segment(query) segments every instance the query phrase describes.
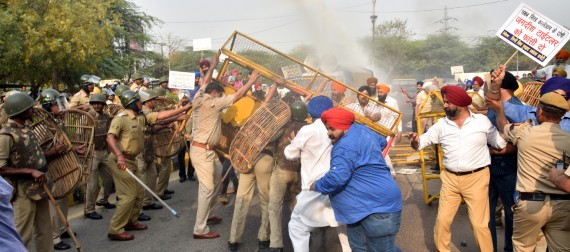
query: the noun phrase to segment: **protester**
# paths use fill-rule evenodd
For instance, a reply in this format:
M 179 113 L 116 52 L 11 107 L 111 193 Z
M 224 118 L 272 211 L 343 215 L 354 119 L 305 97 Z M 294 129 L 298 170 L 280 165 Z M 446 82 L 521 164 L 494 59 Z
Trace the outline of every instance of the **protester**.
M 560 67 L 564 69 L 567 73 L 570 72 L 570 65 L 566 64 L 570 56 L 569 52 L 563 49 L 561 49 L 554 57 L 554 64 L 545 67 L 537 70 L 536 68 L 532 69 L 531 72 L 534 76 L 534 78 L 540 79 L 542 80 L 546 80 L 550 79 L 553 75 L 553 70 L 556 68 Z

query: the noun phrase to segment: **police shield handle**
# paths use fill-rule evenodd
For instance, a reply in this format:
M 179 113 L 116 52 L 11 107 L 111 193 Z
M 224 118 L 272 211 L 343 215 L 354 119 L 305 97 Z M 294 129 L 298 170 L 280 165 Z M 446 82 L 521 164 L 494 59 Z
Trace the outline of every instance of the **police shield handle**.
M 156 199 L 165 206 L 166 206 L 173 215 L 178 218 L 180 217 L 177 212 L 166 203 L 158 196 L 157 196 L 155 192 L 153 191 L 142 181 L 128 169 L 124 170 L 132 177 L 146 190 Z
M 77 250 L 81 252 L 84 250 L 81 247 L 81 245 L 77 239 L 66 218 L 58 204 L 45 183 L 43 185 L 44 192 L 45 191 L 49 198 L 51 203 L 55 208 L 56 209 L 59 216 L 64 223 L 67 229 L 67 231 L 71 237 L 75 244 Z

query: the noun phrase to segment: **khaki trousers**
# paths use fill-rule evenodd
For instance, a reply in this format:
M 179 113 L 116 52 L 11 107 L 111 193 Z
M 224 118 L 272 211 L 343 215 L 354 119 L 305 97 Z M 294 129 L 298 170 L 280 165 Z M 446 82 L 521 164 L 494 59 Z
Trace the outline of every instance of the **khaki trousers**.
M 108 158 L 108 163 L 115 183 L 116 193 L 119 198 L 115 212 L 111 220 L 108 232 L 110 234 L 119 234 L 125 232 L 124 227 L 128 224 L 138 224 L 138 217 L 141 210 L 144 193 L 144 188 L 130 175 L 125 171 L 119 169 L 117 165 L 117 158 L 112 152 Z M 138 169 L 136 161 L 132 160 L 127 160 L 128 169 L 140 179 L 144 181 L 144 176 L 142 170 Z
M 451 233 L 450 227 L 463 198 L 468 206 L 468 213 L 476 241 L 479 247 L 480 251 L 493 251 L 493 243 L 488 225 L 490 217 L 488 190 L 490 176 L 489 169 L 487 168 L 472 174 L 460 176 L 455 175 L 446 171 L 442 171 L 441 176 L 442 184 L 440 194 L 438 213 L 436 220 L 434 231 L 434 237 L 437 249 L 440 251 L 450 251 Z
M 261 154 L 261 158 L 256 162 L 252 170 L 248 173 L 244 173 L 240 174 L 240 181 L 237 190 L 234 210 L 230 234 L 229 242 L 234 243 L 240 243 L 244 230 L 247 217 L 254 191 L 254 184 L 257 184 L 260 199 L 261 211 L 261 222 L 258 234 L 258 239 L 261 241 L 268 241 L 270 237 L 268 205 L 269 199 L 269 187 L 272 171 L 275 165 L 273 157 L 265 154 Z
M 56 208 L 51 204 L 49 204 L 50 212 L 50 218 L 53 244 L 57 244 L 61 241 L 60 237 L 66 230 L 65 222 L 61 218 Z M 56 201 L 64 216 L 67 218 L 68 214 L 69 202 L 69 195 L 65 197 Z
M 103 198 L 99 201 L 102 203 L 107 203 L 112 190 L 113 179 L 108 164 L 108 153 L 106 149 L 102 150 L 95 150 L 94 155 L 93 162 L 90 173 L 87 183 L 86 196 L 86 202 L 84 212 L 86 214 L 90 213 L 95 212 L 95 207 L 97 199 L 100 189 L 99 182 L 99 178 L 101 178 L 101 183 L 103 191 Z
M 157 168 L 154 161 L 152 162 L 146 162 L 141 154 L 136 157 L 138 169 L 142 171 L 144 178 L 143 180 L 148 187 L 154 192 L 156 193 L 157 179 Z M 152 195 L 147 191 L 144 192 L 144 197 L 142 205 L 147 206 L 154 204 L 154 199 Z
M 548 196 L 544 201 L 525 201 L 521 200 L 514 206 L 513 241 L 513 247 L 514 251 L 534 251 L 537 244 L 537 238 L 540 232 L 544 232 L 549 251 L 553 252 L 562 251 L 570 251 L 570 215 L 569 217 L 570 204 L 569 200 L 552 201 Z
M 171 158 L 157 158 L 160 166 L 159 169 L 158 177 L 158 181 L 156 185 L 156 191 L 155 191 L 158 196 L 163 196 L 166 189 L 167 189 L 171 172 L 172 166 Z
M 300 176 L 299 172 L 291 171 L 278 168 L 273 170 L 271 175 L 269 193 L 269 202 L 268 206 L 270 227 L 270 248 L 283 248 L 282 227 L 282 214 L 283 202 L 285 198 L 291 200 L 290 209 L 292 210 L 296 202 L 295 197 L 301 190 L 299 176 Z M 287 191 L 289 194 L 286 198 Z
M 211 232 L 207 224 L 207 219 L 211 217 L 215 206 L 218 201 L 216 197 L 220 192 L 221 186 L 220 179 L 221 181 L 222 166 L 214 150 L 206 150 L 198 147 L 192 146 L 190 150 L 191 161 L 199 181 L 198 204 L 197 208 L 196 221 L 193 232 L 195 234 L 205 234 Z
M 22 239 L 24 244 L 30 252 L 32 249 L 32 234 L 35 242 L 35 251 L 53 251 L 53 245 L 52 241 L 50 216 L 49 199 L 45 198 L 38 201 L 33 201 L 27 198 L 23 187 L 18 183 L 17 195 L 13 203 L 14 213 L 14 219 L 16 228 Z

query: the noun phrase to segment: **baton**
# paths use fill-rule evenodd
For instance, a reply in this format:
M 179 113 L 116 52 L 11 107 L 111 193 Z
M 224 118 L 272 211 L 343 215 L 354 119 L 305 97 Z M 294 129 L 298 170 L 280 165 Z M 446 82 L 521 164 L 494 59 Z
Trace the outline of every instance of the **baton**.
M 169 210 L 175 217 L 180 218 L 180 217 L 176 211 L 167 204 L 158 196 L 142 181 L 128 169 L 126 169 L 126 172 L 130 175 L 145 189 L 150 193 L 160 202 L 169 209 Z
M 54 197 L 53 196 L 45 183 L 44 182 L 43 187 L 44 191 L 46 192 L 52 204 L 56 209 L 58 213 L 59 216 L 64 223 L 66 227 L 69 234 L 73 240 L 76 246 L 76 249 L 80 252 L 84 251 L 81 247 L 81 245 L 77 239 L 66 218 Z

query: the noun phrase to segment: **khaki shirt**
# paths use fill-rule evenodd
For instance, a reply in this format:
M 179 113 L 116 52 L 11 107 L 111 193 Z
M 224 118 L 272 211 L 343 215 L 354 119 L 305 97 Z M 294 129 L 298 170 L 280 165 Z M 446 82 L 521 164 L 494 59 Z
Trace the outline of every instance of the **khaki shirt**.
M 109 129 L 108 134 L 113 134 L 117 137 L 117 141 L 119 148 L 122 152 L 130 155 L 135 156 L 139 154 L 143 151 L 144 141 L 145 117 L 141 115 L 136 115 L 133 111 L 129 110 L 125 110 L 116 116 L 115 116 L 112 121 Z
M 551 194 L 568 194 L 562 190 L 559 189 L 548 179 L 551 168 L 555 167 L 556 162 L 561 159 L 564 150 L 570 150 L 570 133 L 565 132 L 561 129 L 559 124 L 545 122 L 536 126 L 531 126 L 527 123 L 523 124 L 507 124 L 504 129 L 509 140 L 518 147 L 518 163 L 517 182 L 516 189 L 520 192 L 537 192 Z
M 192 141 L 192 126 L 193 128 L 192 114 L 191 114 L 186 123 L 185 127 L 185 131 L 184 136 L 187 142 L 188 141 Z
M 141 85 L 139 85 L 135 82 L 130 86 L 130 90 L 135 91 L 135 92 L 139 90 L 140 86 Z
M 73 108 L 74 107 L 81 105 L 89 105 L 90 97 L 84 90 L 80 90 L 80 91 L 76 93 L 73 97 L 71 97 L 69 105 Z
M 139 87 L 141 88 L 139 90 L 145 91 L 150 89 L 149 88 L 143 85 Z
M 214 146 L 219 144 L 221 136 L 221 118 L 220 116 L 223 110 L 231 106 L 232 107 L 234 95 L 219 97 L 214 97 L 204 93 L 204 89 L 200 89 L 192 102 L 194 110 L 192 114 L 193 126 L 192 130 L 193 134 L 193 141 Z

